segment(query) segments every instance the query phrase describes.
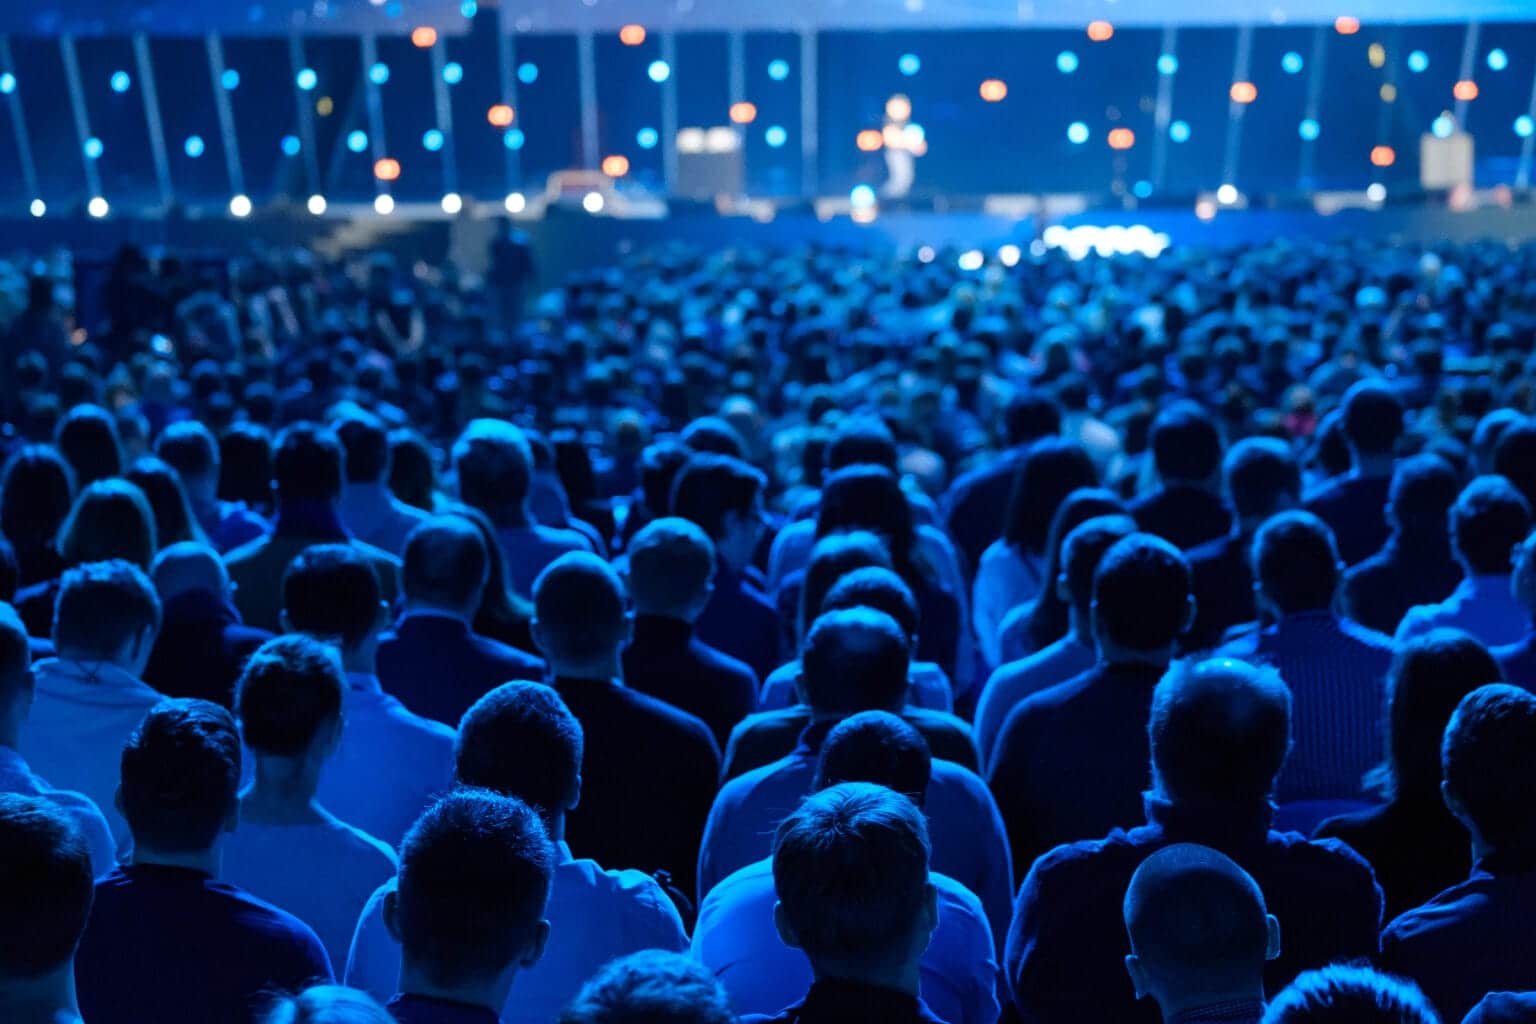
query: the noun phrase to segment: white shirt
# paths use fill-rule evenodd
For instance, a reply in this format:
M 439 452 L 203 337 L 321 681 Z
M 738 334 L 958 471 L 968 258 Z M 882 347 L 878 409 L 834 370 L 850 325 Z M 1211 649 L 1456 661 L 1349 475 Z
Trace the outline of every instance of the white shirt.
M 701 904 L 692 945 L 693 955 L 724 985 L 737 1015 L 774 1014 L 803 998 L 814 979 L 805 954 L 783 945 L 772 922 L 776 898 L 770 857 L 736 871 L 714 888 Z M 990 925 L 977 897 L 954 880 L 935 872 L 929 876 L 938 893 L 938 924 L 920 964 L 920 996 L 935 1015 L 950 1024 L 994 1024 L 1000 1011 L 997 995 L 998 968 Z
M 103 662 L 74 662 L 53 658 L 35 664 L 36 698 L 21 738 L 20 752 L 32 769 L 55 786 L 83 794 L 105 814 L 119 850 L 125 849 L 131 839 L 127 824 L 114 805 L 123 748 L 148 711 L 164 699 L 163 695 L 119 667 Z
M 454 731 L 445 725 L 416 716 L 395 698 L 383 692 L 375 676 L 348 672 L 348 689 L 344 695 L 342 737 L 337 750 L 323 768 L 316 800 L 339 819 L 390 846 L 397 847 L 408 829 L 435 798 L 452 789 Z
M 374 891 L 394 876 L 398 864 L 393 850 L 378 840 L 332 817 L 328 822 L 316 824 L 278 825 L 241 822 L 234 833 L 222 838 L 220 880 L 237 886 L 301 919 L 317 933 L 334 965 L 345 962 L 358 917 Z
M 109 823 L 100 810 L 90 799 L 79 793 L 55 789 L 32 772 L 26 762 L 16 750 L 0 744 L 0 792 L 40 798 L 52 802 L 65 814 L 73 820 L 84 836 L 89 847 L 93 877 L 99 877 L 111 871 L 116 863 L 116 845 Z
M 689 943 L 679 915 L 657 882 L 639 871 L 606 871 L 592 861 L 573 859 L 564 841 L 557 844 L 559 860 L 555 868 L 546 915 L 551 933 L 543 956 L 535 966 L 519 973 L 502 1013 L 502 1024 L 547 1024 L 556 1019 L 587 979 L 610 960 L 649 948 L 685 953 Z M 347 961 L 344 984 L 370 993 L 382 1002 L 396 991 L 400 961 L 399 949 L 384 924 L 382 907 L 385 896 L 397 887 L 393 878 L 375 892 L 362 912 Z

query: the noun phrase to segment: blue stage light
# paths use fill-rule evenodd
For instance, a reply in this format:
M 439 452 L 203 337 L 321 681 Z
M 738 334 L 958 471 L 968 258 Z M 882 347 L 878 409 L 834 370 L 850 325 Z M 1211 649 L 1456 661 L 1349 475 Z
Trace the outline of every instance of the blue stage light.
M 1084 143 L 1088 140 L 1090 133 L 1088 127 L 1084 122 L 1072 122 L 1067 129 L 1067 138 L 1071 143 L 1080 145 Z
M 369 80 L 376 85 L 383 85 L 389 81 L 391 72 L 389 66 L 383 63 L 376 63 L 371 65 L 368 72 Z
M 1486 59 L 1486 63 L 1489 69 L 1496 72 L 1505 70 L 1508 67 L 1509 59 L 1504 49 L 1496 48 L 1488 52 Z
M 1293 51 L 1289 51 L 1282 56 L 1281 61 L 1281 66 L 1284 72 L 1288 74 L 1298 74 L 1304 69 L 1305 63 L 1304 59 L 1300 53 Z
M 1176 143 L 1182 143 L 1188 141 L 1191 135 L 1191 127 L 1186 121 L 1180 120 L 1175 120 L 1169 126 L 1169 136 L 1172 141 Z
M 199 136 L 193 135 L 186 138 L 183 149 L 186 155 L 190 158 L 197 158 L 202 156 L 205 151 L 205 145 L 204 140 Z
M 1149 181 L 1141 180 L 1135 183 L 1132 189 L 1133 193 L 1137 198 L 1144 199 L 1149 198 L 1153 193 L 1153 184 Z
M 1437 138 L 1449 138 L 1455 133 L 1456 127 L 1455 119 L 1450 114 L 1442 113 L 1432 122 L 1431 131 Z
M 442 76 L 445 83 L 451 85 L 455 85 L 461 82 L 464 74 L 464 70 L 461 64 L 457 62 L 449 62 L 443 67 Z
M 1536 131 L 1536 122 L 1530 115 L 1522 115 L 1514 121 L 1514 130 L 1517 135 L 1522 138 L 1530 138 Z
M 1157 68 L 1160 74 L 1167 76 L 1173 75 L 1177 73 L 1179 66 L 1178 58 L 1172 54 L 1163 54 L 1159 56 L 1157 63 Z
M 910 53 L 905 53 L 898 60 L 898 68 L 901 74 L 911 77 L 917 74 L 921 69 L 921 60 L 916 54 Z
M 0 73 L 0 94 L 10 94 L 15 91 L 17 84 L 17 80 L 14 74 L 10 72 Z
M 477 0 L 463 0 L 460 6 L 460 12 L 463 17 L 467 19 L 474 18 L 478 12 L 478 5 Z
M 121 94 L 127 92 L 131 86 L 131 77 L 126 71 L 118 70 L 113 73 L 110 79 L 110 86 L 113 92 Z
M 649 150 L 655 148 L 659 143 L 659 133 L 655 128 L 649 127 L 643 127 L 637 132 L 636 139 L 637 144 L 640 148 Z
M 1301 121 L 1298 127 L 1298 133 L 1303 140 L 1310 141 L 1316 140 L 1320 134 L 1320 124 L 1316 119 L 1308 118 Z
M 316 87 L 318 80 L 317 74 L 313 69 L 307 68 L 303 68 L 296 75 L 296 84 L 301 90 L 308 91 L 312 90 Z
M 781 126 L 775 125 L 768 127 L 765 131 L 765 140 L 768 146 L 772 148 L 781 148 L 787 143 L 787 130 Z
M 874 189 L 866 183 L 853 187 L 850 193 L 850 203 L 856 209 L 866 209 L 874 206 L 877 199 Z
M 346 136 L 346 144 L 348 149 L 354 153 L 361 153 L 367 149 L 368 145 L 368 136 L 364 131 L 358 130 L 353 130 Z
M 775 81 L 783 81 L 787 79 L 790 73 L 790 67 L 787 61 L 780 59 L 775 59 L 769 63 L 767 70 L 768 76 Z
M 667 81 L 671 74 L 671 70 L 670 66 L 666 61 L 660 60 L 656 60 L 649 65 L 647 70 L 648 76 L 653 82 L 660 83 Z
M 221 85 L 227 91 L 232 91 L 238 88 L 240 84 L 241 78 L 239 71 L 232 68 L 228 68 L 223 71 L 221 75 Z
M 1406 61 L 1408 69 L 1412 72 L 1417 73 L 1421 73 L 1427 70 L 1429 66 L 1429 57 L 1423 50 L 1415 50 L 1409 53 Z
M 519 150 L 523 147 L 525 140 L 524 134 L 520 129 L 512 128 L 507 131 L 503 137 L 504 145 L 511 150 Z
M 519 65 L 517 72 L 517 76 L 520 82 L 524 84 L 533 84 L 538 78 L 539 74 L 539 70 L 536 64 L 526 62 Z
M 92 160 L 99 159 L 104 151 L 104 147 L 102 142 L 99 138 L 91 137 L 86 139 L 83 145 L 83 151 L 86 158 Z
M 298 137 L 291 135 L 286 135 L 281 139 L 280 146 L 283 153 L 290 157 L 298 155 L 301 149 L 301 144 Z
M 1057 55 L 1056 64 L 1058 71 L 1064 74 L 1071 74 L 1077 70 L 1080 62 L 1078 56 L 1072 51 L 1068 50 L 1064 50 Z
M 441 150 L 444 144 L 444 135 L 439 129 L 429 129 L 423 135 L 422 144 L 425 149 L 430 152 L 436 152 Z

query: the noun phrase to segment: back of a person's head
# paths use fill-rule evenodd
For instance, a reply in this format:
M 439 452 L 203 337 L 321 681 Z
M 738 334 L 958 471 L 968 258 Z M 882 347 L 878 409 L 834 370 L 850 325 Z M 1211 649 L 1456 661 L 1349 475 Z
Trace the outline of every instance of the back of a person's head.
M 521 509 L 527 498 L 533 471 L 533 455 L 525 433 L 512 423 L 491 419 L 475 419 L 465 429 L 452 446 L 451 457 L 460 499 L 497 519 L 509 509 Z
M 1083 616 L 1091 614 L 1094 580 L 1104 556 L 1115 544 L 1138 531 L 1134 519 L 1121 515 L 1105 515 L 1092 518 L 1073 529 L 1065 539 L 1061 562 L 1061 575 L 1065 577 L 1067 593 L 1074 608 Z
M 1261 1024 L 1441 1024 L 1440 1018 L 1424 995 L 1412 981 L 1383 974 L 1371 968 L 1338 964 L 1302 973 L 1269 1003 Z
M 217 494 L 223 500 L 244 501 L 260 508 L 271 502 L 272 494 L 273 459 L 272 438 L 270 432 L 260 424 L 241 421 L 233 424 L 219 436 L 220 473 Z
M 121 558 L 147 571 L 160 544 L 153 512 L 145 495 L 135 484 L 121 478 L 95 481 L 80 492 L 59 530 L 58 550 L 67 565 Z
M 465 712 L 459 724 L 455 745 L 455 779 L 462 785 L 484 789 L 522 800 L 539 810 L 549 820 L 573 806 L 579 793 L 584 741 L 582 727 L 556 691 L 543 684 L 519 681 L 502 684 L 481 697 Z
M 878 969 L 900 963 L 910 955 L 913 936 L 928 897 L 929 835 L 924 815 L 910 799 L 882 786 L 865 783 L 843 783 L 810 795 L 776 829 L 772 866 L 781 926 L 820 971 L 839 968 Z
M 737 1018 L 730 1005 L 729 998 L 714 975 L 692 956 L 651 948 L 610 961 L 584 983 L 579 993 L 562 1013 L 557 1024 L 735 1024 Z
M 439 515 L 420 523 L 408 535 L 404 549 L 401 572 L 402 590 L 407 600 L 431 607 L 458 609 L 474 605 L 486 584 L 488 575 L 488 554 L 483 536 L 472 522 L 458 515 Z
M 167 463 L 155 456 L 146 456 L 135 460 L 124 475 L 125 479 L 139 488 L 146 498 L 155 521 L 158 544 L 162 546 L 183 541 L 202 538 L 202 530 L 194 517 L 187 491 L 178 472 Z
M 726 420 L 717 416 L 704 416 L 696 419 L 687 424 L 680 433 L 680 440 L 694 452 L 719 454 L 740 459 L 746 457 L 746 445 L 738 431 Z
M 1003 539 L 1015 547 L 1037 554 L 1044 551 L 1053 519 L 1062 501 L 1075 490 L 1095 487 L 1098 482 L 1097 471 L 1089 454 L 1080 443 L 1054 435 L 1031 444 L 1014 476 Z
M 216 550 L 204 542 L 184 541 L 166 546 L 157 554 L 150 567 L 149 576 L 162 603 L 183 594 L 194 593 L 212 595 L 212 599 L 222 599 L 228 587 L 229 579 L 226 567 Z
M 61 655 L 73 657 L 94 657 L 106 660 L 116 657 L 130 641 L 141 638 L 140 646 L 152 642 L 161 625 L 161 603 L 151 582 L 138 567 L 122 560 L 109 560 L 75 566 L 64 573 L 55 605 L 52 638 Z
M 55 442 L 60 452 L 73 469 L 80 486 L 85 486 L 95 481 L 117 476 L 123 469 L 123 454 L 115 420 L 105 409 L 95 405 L 86 404 L 72 407 L 60 422 L 55 435 Z
M 1490 848 L 1525 855 L 1536 850 L 1536 816 L 1531 807 L 1536 789 L 1536 697 L 1523 689 L 1501 683 L 1481 687 L 1461 699 L 1447 727 L 1442 744 L 1442 768 L 1447 796 Z
M 1375 780 L 1383 785 L 1389 795 L 1438 801 L 1442 774 L 1440 750 L 1446 728 L 1459 702 L 1472 691 L 1503 679 L 1499 664 L 1484 645 L 1463 631 L 1441 628 L 1411 638 L 1399 645 L 1387 678 L 1387 777 Z
M 871 567 L 892 569 L 892 561 L 886 544 L 873 533 L 862 529 L 829 535 L 817 540 L 811 551 L 804 573 L 800 597 L 798 633 L 803 638 L 822 609 L 826 594 L 845 576 L 859 569 Z
M 1536 419 L 1521 417 L 1507 424 L 1497 435 L 1497 443 L 1494 449 L 1492 467 L 1480 465 L 1479 469 L 1485 472 L 1495 472 L 1509 480 L 1529 501 L 1536 502 Z
M 1143 860 L 1131 879 L 1123 901 L 1123 917 L 1134 961 L 1133 978 L 1156 994 L 1164 991 L 1188 1004 L 1199 1004 L 1202 994 L 1218 1000 L 1245 989 L 1262 989 L 1264 964 L 1273 951 L 1270 921 L 1263 894 L 1254 879 L 1229 857 L 1209 847 L 1182 842 L 1162 849 Z
M 1223 474 L 1228 495 L 1239 517 L 1248 518 L 1270 515 L 1287 505 L 1299 503 L 1301 491 L 1301 471 L 1295 454 L 1287 444 L 1275 438 L 1254 437 L 1240 440 L 1229 449 L 1223 462 Z
M 895 472 L 897 467 L 898 451 L 895 440 L 886 424 L 878 418 L 867 416 L 855 416 L 844 420 L 837 425 L 825 453 L 825 463 L 828 473 L 856 465 L 874 465 Z
M 867 608 L 887 614 L 900 626 L 910 643 L 916 643 L 921 625 L 920 609 L 911 589 L 895 572 L 881 566 L 868 566 L 852 570 L 838 579 L 822 600 L 818 614 L 854 608 Z
M 296 994 L 278 996 L 260 1019 L 259 1024 L 394 1024 L 395 1018 L 367 993 L 339 985 L 316 985 Z
M 894 473 L 883 467 L 867 464 L 859 464 L 834 471 L 825 477 L 816 522 L 816 535 L 821 537 L 852 530 L 871 530 L 887 540 L 894 556 L 899 558 L 911 541 L 913 526 L 911 508 Z
M 822 742 L 812 791 L 819 791 L 841 783 L 858 782 L 880 785 L 907 796 L 919 807 L 923 806 L 932 771 L 931 751 L 926 741 L 917 729 L 896 715 L 883 711 L 869 711 L 856 714 L 838 723 Z
M 907 637 L 892 617 L 869 608 L 828 612 L 816 618 L 804 642 L 801 659 L 801 683 L 806 701 L 819 714 L 842 714 L 868 710 L 899 710 L 904 704 L 908 686 L 909 646 Z
M 0 995 L 13 985 L 46 976 L 70 964 L 88 919 L 93 899 L 93 874 L 88 843 L 74 821 L 52 800 L 20 794 L 0 794 Z
M 1404 429 L 1404 410 L 1401 400 L 1391 387 L 1374 379 L 1355 383 L 1346 393 L 1342 402 L 1342 423 L 1344 434 L 1352 449 L 1360 455 L 1391 455 Z
M 1003 415 L 1006 442 L 1011 446 L 1017 447 L 1059 433 L 1061 428 L 1061 409 L 1047 394 L 1030 391 L 1024 391 L 1013 396 L 1008 402 Z
M 640 467 L 641 490 L 646 508 L 653 516 L 666 515 L 670 507 L 672 490 L 676 477 L 692 456 L 692 450 L 679 441 L 671 439 L 661 439 L 647 446 L 641 454 Z
M 334 501 L 340 494 L 345 460 L 343 449 L 334 432 L 325 426 L 301 422 L 288 427 L 277 437 L 272 464 L 273 479 L 280 501 Z
M 322 643 L 308 636 L 293 634 L 270 639 L 249 657 L 237 685 L 235 706 L 245 745 L 260 756 L 295 757 L 309 752 L 316 737 L 324 730 L 334 731 L 340 720 L 345 683 L 338 659 Z
M 226 709 L 204 700 L 169 699 L 152 708 L 128 739 L 121 756 L 120 806 L 138 848 L 164 853 L 199 853 L 210 848 L 235 811 L 241 770 L 240 741 L 234 719 Z
M 1532 520 L 1531 507 L 1517 488 L 1502 476 L 1481 476 L 1470 482 L 1457 497 L 1451 513 L 1451 530 L 1455 549 L 1474 574 L 1497 575 L 1510 573 L 1512 550 L 1531 532 Z
M 390 469 L 391 453 L 388 427 L 377 416 L 361 408 L 353 406 L 346 409 L 333 425 L 337 436 L 345 452 L 345 469 L 347 483 L 373 483 L 385 478 Z
M 72 506 L 74 490 L 74 472 L 51 445 L 25 445 L 9 457 L 0 476 L 0 533 L 18 545 L 35 546 L 53 541 Z
M 1172 645 L 1190 622 L 1191 576 L 1187 561 L 1177 548 L 1152 534 L 1135 533 L 1118 541 L 1103 554 L 1094 576 L 1092 612 L 1095 635 L 1107 639 L 1120 648 L 1136 651 L 1155 652 Z
M 400 849 L 396 924 L 405 962 L 442 990 L 494 979 L 536 942 L 547 902 L 555 858 L 552 844 L 538 814 L 524 802 L 481 789 L 461 788 L 440 799 L 422 815 L 405 836 Z
M 733 513 L 740 517 L 749 514 L 766 483 L 762 473 L 740 459 L 731 456 L 705 452 L 694 454 L 675 476 L 669 502 L 668 513 L 694 522 L 714 541 L 724 537 L 727 515 Z
M 1173 664 L 1154 690 L 1148 726 L 1155 789 L 1165 798 L 1177 803 L 1218 803 L 1250 807 L 1266 802 L 1287 754 L 1290 740 L 1291 693 L 1274 669 L 1253 666 L 1235 659 L 1217 658 L 1195 663 L 1183 662 Z
M 291 561 L 282 577 L 283 610 L 288 628 L 315 638 L 339 644 L 344 649 L 356 648 L 369 638 L 380 625 L 381 588 L 376 569 L 358 549 L 349 544 L 325 544 L 308 547 Z
M 715 570 L 714 544 L 697 524 L 679 517 L 666 517 L 654 521 L 642 528 L 631 540 L 627 548 L 629 592 L 637 613 L 688 617 L 698 610 L 709 593 Z
M 189 486 L 205 481 L 216 482 L 220 459 L 218 446 L 211 431 L 198 420 L 185 420 L 169 424 L 161 434 L 156 444 L 156 454 L 175 469 Z
M 1179 481 L 1201 482 L 1213 479 L 1222 462 L 1222 440 L 1216 424 L 1202 408 L 1193 402 L 1175 402 L 1159 412 L 1152 424 L 1149 441 L 1158 475 L 1166 482 Z
M 541 649 L 552 662 L 579 662 L 607 657 L 622 647 L 627 629 L 626 596 L 622 582 L 612 568 L 600 558 L 583 551 L 564 554 L 548 566 L 535 581 L 533 589 L 535 611 L 534 636 Z
M 1459 483 L 1456 472 L 1449 462 L 1437 455 L 1424 453 L 1401 460 L 1395 466 L 1389 494 L 1389 514 L 1399 530 L 1405 533 L 1437 538 L 1448 537 L 1447 525 L 1450 509 L 1457 500 Z
M 1267 600 L 1282 614 L 1328 609 L 1332 605 L 1341 575 L 1341 564 L 1332 530 L 1318 517 L 1308 512 L 1293 510 L 1273 516 L 1260 527 L 1252 543 L 1251 563 L 1255 579 Z

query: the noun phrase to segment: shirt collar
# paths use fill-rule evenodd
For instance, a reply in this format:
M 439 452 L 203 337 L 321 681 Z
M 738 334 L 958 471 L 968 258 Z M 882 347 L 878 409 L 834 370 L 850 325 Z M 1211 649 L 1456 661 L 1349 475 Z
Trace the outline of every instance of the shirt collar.
M 1143 794 L 1143 803 L 1148 823 L 1162 831 L 1170 841 L 1194 841 L 1220 849 L 1262 843 L 1267 837 L 1272 825 L 1275 811 L 1274 805 L 1267 800 L 1251 805 L 1217 802 L 1172 801 L 1152 791 Z
M 1179 1012 L 1167 1019 L 1166 1024 L 1196 1024 L 1201 1021 L 1205 1024 L 1248 1024 L 1262 1020 L 1266 1005 L 1260 1000 L 1234 1000 Z
M 279 503 L 272 535 L 279 537 L 315 538 L 345 542 L 351 539 L 351 535 L 341 520 L 335 502 L 307 500 L 294 500 Z
M 406 1022 L 418 1019 L 415 1011 L 420 1011 L 420 1020 L 437 1022 L 443 1024 L 499 1024 L 501 1016 L 494 1010 L 486 1007 L 420 995 L 400 993 L 390 1000 L 386 1008 Z M 406 1011 L 404 1016 L 395 1011 Z
M 823 978 L 814 982 L 801 1005 L 811 1019 L 923 1020 L 931 1020 L 932 1016 L 919 997 L 890 988 L 836 978 Z
M 346 674 L 350 689 L 375 694 L 382 693 L 382 687 L 377 675 L 371 673 L 350 672 Z

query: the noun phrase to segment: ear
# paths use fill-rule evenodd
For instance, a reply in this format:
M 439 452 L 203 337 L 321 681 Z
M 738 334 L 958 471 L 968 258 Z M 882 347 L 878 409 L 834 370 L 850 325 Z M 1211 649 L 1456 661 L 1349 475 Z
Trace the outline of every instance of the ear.
M 1272 961 L 1278 959 L 1282 951 L 1280 923 L 1274 915 L 1266 915 L 1267 936 L 1266 955 L 1266 961 Z
M 1066 573 L 1062 572 L 1056 577 L 1055 586 L 1056 597 L 1063 602 L 1069 605 L 1071 604 L 1071 596 L 1068 586 L 1068 578 Z
M 582 791 L 582 776 L 578 773 L 576 777 L 573 791 L 568 804 L 565 809 L 569 811 L 576 809 L 579 805 Z
M 1470 831 L 1474 828 L 1464 805 L 1456 794 L 1447 780 L 1441 780 L 1441 793 L 1444 804 L 1453 817 Z
M 388 628 L 391 622 L 390 610 L 390 606 L 387 602 L 380 600 L 378 607 L 375 626 L 375 630 L 381 632 Z
M 781 903 L 776 902 L 773 911 L 773 919 L 776 931 L 782 943 L 792 949 L 800 949 L 800 946 Z
M 231 803 L 222 826 L 222 831 L 227 834 L 233 833 L 237 830 L 240 818 L 240 802 L 237 796 Z
M 540 920 L 536 926 L 529 945 L 517 962 L 520 969 L 529 969 L 535 966 L 542 957 L 544 953 L 550 933 L 550 923 L 546 920 Z
M 537 617 L 530 620 L 530 635 L 534 644 L 539 650 L 542 655 L 548 656 L 548 650 L 545 640 L 545 636 L 542 624 Z
M 634 612 L 626 611 L 623 620 L 621 644 L 620 645 L 621 649 L 629 646 L 632 641 L 634 632 Z
M 809 702 L 807 698 L 804 682 L 804 673 L 798 666 L 793 677 L 793 690 L 798 704 L 809 707 Z
M 400 944 L 402 940 L 398 917 L 399 913 L 399 897 L 397 888 L 392 888 L 385 894 L 382 906 L 382 916 L 386 929 L 395 943 Z
M 113 801 L 113 807 L 120 816 L 126 819 L 126 815 L 125 804 L 121 785 L 120 784 L 114 788 Z
M 1127 954 L 1124 959 L 1125 966 L 1132 983 L 1136 999 L 1140 1000 L 1147 997 L 1149 993 L 1149 988 L 1145 970 L 1140 961 L 1139 957 L 1134 954 Z
M 1183 633 L 1190 629 L 1196 621 L 1197 613 L 1197 603 L 1195 595 L 1191 592 L 1186 599 L 1186 609 L 1184 622 L 1180 632 Z
M 926 948 L 939 923 L 940 914 L 937 888 L 930 881 L 926 886 L 924 905 L 924 931 L 925 935 L 924 948 Z

